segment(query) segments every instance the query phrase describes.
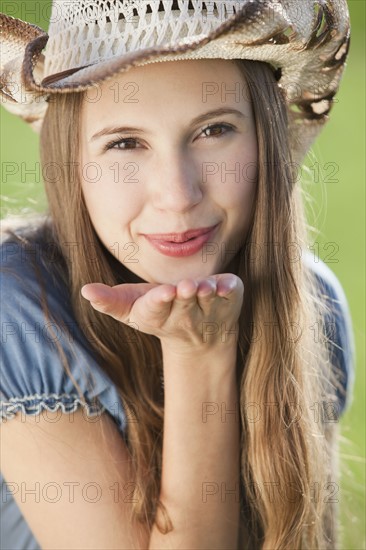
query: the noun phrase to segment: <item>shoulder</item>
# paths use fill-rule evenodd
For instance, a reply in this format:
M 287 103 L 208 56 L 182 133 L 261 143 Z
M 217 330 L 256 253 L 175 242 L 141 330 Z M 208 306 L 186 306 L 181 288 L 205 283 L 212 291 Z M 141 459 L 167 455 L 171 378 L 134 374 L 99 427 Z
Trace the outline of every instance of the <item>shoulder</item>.
M 59 264 L 58 259 L 55 255 L 55 249 L 52 257 L 46 252 L 50 244 L 47 240 L 50 232 L 44 224 L 24 226 L 12 227 L 9 233 L 2 233 L 0 245 L 0 279 L 2 300 L 3 344 L 7 333 L 24 328 L 27 322 L 40 323 L 45 321 L 45 297 L 52 302 L 55 309 L 60 309 L 67 301 L 67 287 L 64 280 L 65 272 Z M 37 342 L 36 336 L 32 341 Z
M 315 256 L 306 250 L 303 256 L 304 265 L 314 274 L 317 284 L 317 299 L 322 303 L 323 319 L 327 335 L 330 341 L 329 345 L 332 363 L 338 370 L 338 379 L 344 391 L 337 390 L 337 393 L 342 414 L 350 405 L 353 398 L 353 390 L 355 374 L 355 365 L 356 357 L 355 342 L 352 322 L 349 305 L 342 284 L 331 268 L 319 258 Z
M 12 235 L 3 236 L 0 245 L 1 330 L 0 379 L 0 420 L 13 418 L 18 411 L 27 414 L 37 415 L 44 409 L 52 411 L 60 409 L 68 414 L 83 405 L 87 416 L 97 415 L 106 408 L 111 414 L 121 431 L 125 431 L 126 418 L 117 389 L 99 365 L 93 350 L 76 319 L 72 308 L 66 272 L 55 240 L 47 225 L 41 224 L 14 229 Z
M 52 227 L 47 218 L 40 216 L 36 218 L 32 218 L 28 223 L 9 220 L 2 221 L 2 227 L 0 243 L 0 253 L 1 281 L 7 288 L 17 284 L 21 288 L 27 288 L 31 285 L 39 285 L 40 277 L 44 278 L 46 283 L 51 279 L 62 279 L 61 275 L 65 273 L 65 265 L 61 265 L 61 254 L 54 237 Z M 59 291 L 62 286 L 58 285 Z
M 348 309 L 348 304 L 345 293 L 340 281 L 333 271 L 324 261 L 317 257 L 309 251 L 305 251 L 303 258 L 304 263 L 313 273 L 316 277 L 319 284 L 319 289 L 324 296 L 334 302 L 335 302 Z

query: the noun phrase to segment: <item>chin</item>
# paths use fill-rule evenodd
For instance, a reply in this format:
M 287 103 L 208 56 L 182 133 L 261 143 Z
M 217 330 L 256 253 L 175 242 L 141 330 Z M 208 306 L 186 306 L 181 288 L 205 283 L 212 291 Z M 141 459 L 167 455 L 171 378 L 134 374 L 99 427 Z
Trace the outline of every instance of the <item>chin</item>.
M 184 269 L 184 266 L 173 270 L 166 270 L 163 275 L 157 274 L 154 276 L 149 278 L 149 281 L 160 284 L 170 284 L 177 285 L 181 280 L 186 279 L 202 279 L 214 275 L 218 274 L 222 272 L 220 269 L 215 269 L 215 266 L 211 266 L 211 267 L 206 264 L 200 264 L 194 267 Z

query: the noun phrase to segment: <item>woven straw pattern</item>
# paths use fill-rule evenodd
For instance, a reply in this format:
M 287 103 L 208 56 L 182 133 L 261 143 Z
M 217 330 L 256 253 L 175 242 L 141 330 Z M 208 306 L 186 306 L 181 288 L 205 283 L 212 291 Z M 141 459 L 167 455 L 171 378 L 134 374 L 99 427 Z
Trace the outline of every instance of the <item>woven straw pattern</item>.
M 173 0 L 161 0 L 165 11 L 159 11 L 159 0 L 127 0 L 120 2 L 113 2 L 78 0 L 71 1 L 55 0 L 53 7 L 49 32 L 51 37 L 47 45 L 47 60 L 45 66 L 45 76 L 72 68 L 93 64 L 122 55 L 129 51 L 164 45 L 173 45 L 184 37 L 199 38 L 214 30 L 229 17 L 235 14 L 235 8 L 241 7 L 242 3 L 237 0 L 220 0 L 216 1 L 192 0 L 193 9 L 188 10 L 189 2 L 180 2 L 180 10 L 173 10 Z

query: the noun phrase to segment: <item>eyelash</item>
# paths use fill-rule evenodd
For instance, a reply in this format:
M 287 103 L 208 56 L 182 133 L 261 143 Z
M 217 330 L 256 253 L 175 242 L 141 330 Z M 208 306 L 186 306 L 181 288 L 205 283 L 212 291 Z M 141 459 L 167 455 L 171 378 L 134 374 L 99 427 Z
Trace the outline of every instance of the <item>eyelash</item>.
M 123 137 L 119 136 L 117 140 L 114 140 L 106 144 L 104 148 L 104 151 L 110 150 L 115 148 L 117 150 L 135 150 L 133 149 L 127 149 L 116 147 L 117 145 L 131 141 L 131 140 L 136 142 L 136 139 L 131 136 Z M 224 123 L 218 123 L 209 125 L 201 130 L 201 133 L 216 127 L 224 128 L 226 131 L 218 136 L 207 136 L 207 139 L 215 139 L 220 138 L 234 130 L 234 127 L 228 124 Z

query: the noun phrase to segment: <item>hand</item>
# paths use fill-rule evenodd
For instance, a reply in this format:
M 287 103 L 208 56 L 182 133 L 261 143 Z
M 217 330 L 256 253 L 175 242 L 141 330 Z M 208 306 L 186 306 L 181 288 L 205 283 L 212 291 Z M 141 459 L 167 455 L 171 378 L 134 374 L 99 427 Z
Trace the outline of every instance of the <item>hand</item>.
M 169 347 L 176 346 L 180 349 L 199 349 L 206 348 L 221 342 L 226 342 L 227 336 L 232 342 L 235 333 L 234 341 L 237 342 L 237 323 L 242 306 L 244 286 L 240 278 L 231 273 L 211 275 L 204 279 L 183 279 L 177 285 L 145 283 L 117 285 L 113 287 L 99 283 L 92 283 L 83 286 L 81 292 L 84 298 L 88 299 L 96 310 L 106 314 L 145 333 L 158 337 L 162 343 L 168 343 Z

